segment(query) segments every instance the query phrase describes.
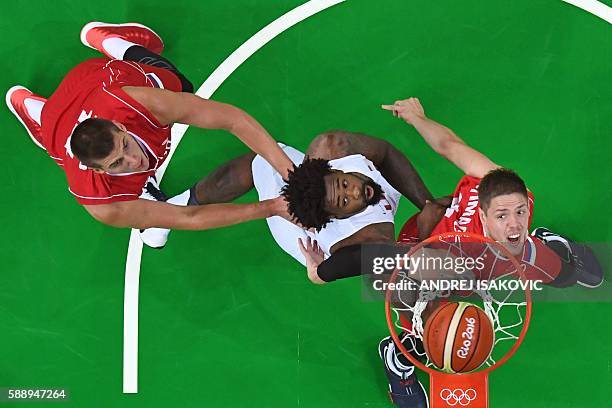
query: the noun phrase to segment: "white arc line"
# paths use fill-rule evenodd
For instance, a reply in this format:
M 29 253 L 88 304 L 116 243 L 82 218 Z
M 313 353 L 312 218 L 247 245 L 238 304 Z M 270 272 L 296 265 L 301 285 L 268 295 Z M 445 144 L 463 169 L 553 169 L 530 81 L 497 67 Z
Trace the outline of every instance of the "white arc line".
M 612 24 L 612 8 L 596 0 L 561 0 L 567 3 L 571 4 L 588 12 Z
M 281 33 L 296 24 L 313 15 L 330 7 L 345 1 L 346 0 L 311 0 L 286 13 L 269 24 L 244 43 L 229 56 L 223 62 L 208 78 L 195 94 L 208 99 L 232 73 L 253 54 Z M 123 365 L 123 393 L 138 393 L 137 377 L 138 373 L 138 303 L 140 264 L 143 244 L 139 236 L 138 230 L 132 229 L 130 237 L 125 272 L 124 307 L 124 342 Z M 168 157 L 162 166 L 157 171 L 156 176 L 160 184 L 167 167 L 176 149 L 188 127 L 187 125 L 178 124 L 173 126 L 171 130 L 172 144 Z

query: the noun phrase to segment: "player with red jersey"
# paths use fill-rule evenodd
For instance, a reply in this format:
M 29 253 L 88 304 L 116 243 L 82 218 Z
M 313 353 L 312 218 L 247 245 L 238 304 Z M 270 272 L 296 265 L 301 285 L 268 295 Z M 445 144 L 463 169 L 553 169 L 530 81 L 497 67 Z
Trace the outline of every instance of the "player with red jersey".
M 286 205 L 281 198 L 258 203 L 237 205 L 231 204 L 186 207 L 185 204 L 206 204 L 231 200 L 249 189 L 228 192 L 222 191 L 223 178 L 232 173 L 230 168 L 250 165 L 253 153 L 233 161 L 186 192 L 166 202 L 152 178 L 168 156 L 171 146 L 171 124 L 182 123 L 208 129 L 224 129 L 234 134 L 253 150 L 268 160 L 285 177 L 292 162 L 259 123 L 237 107 L 201 98 L 193 94 L 193 86 L 169 61 L 159 55 L 163 49 L 163 41 L 154 31 L 140 24 L 112 24 L 93 22 L 82 27 L 81 38 L 83 44 L 101 52 L 107 57 L 85 61 L 71 70 L 48 100 L 33 93 L 21 86 L 11 87 L 6 96 L 7 105 L 25 127 L 34 143 L 43 149 L 65 171 L 70 193 L 96 219 L 112 226 L 144 229 L 152 227 L 187 229 L 204 229 L 228 225 L 253 219 L 286 214 Z M 164 231 L 161 238 L 154 246 L 162 246 L 165 241 Z
M 452 196 L 445 199 L 428 203 L 423 210 L 407 221 L 397 238 L 401 242 L 415 242 L 433 235 L 449 232 L 471 232 L 489 237 L 501 243 L 526 266 L 526 276 L 531 279 L 538 279 L 552 286 L 565 287 L 578 282 L 590 287 L 598 286 L 603 279 L 603 274 L 594 257 L 584 253 L 579 257 L 574 249 L 572 258 L 567 255 L 573 252 L 568 239 L 563 246 L 557 245 L 562 237 L 555 234 L 534 238 L 528 234 L 534 207 L 534 195 L 526 188 L 522 179 L 513 171 L 500 167 L 484 155 L 467 145 L 450 129 L 426 117 L 422 106 L 416 97 L 383 106 L 411 124 L 434 150 L 460 168 L 466 174 L 459 182 Z M 504 263 L 500 263 L 495 274 L 502 274 Z M 549 237 L 553 235 L 557 238 L 552 245 Z
M 411 124 L 433 149 L 461 169 L 465 174 L 458 183 L 452 196 L 428 202 L 422 210 L 407 221 L 399 234 L 398 241 L 406 243 L 415 243 L 434 235 L 450 232 L 468 232 L 486 236 L 501 243 L 525 266 L 525 274 L 528 279 L 540 280 L 549 285 L 560 287 L 570 286 L 577 282 L 588 287 L 598 287 L 603 280 L 603 272 L 597 260 L 586 245 L 578 244 L 542 228 L 535 229 L 533 237 L 528 234 L 534 207 L 534 196 L 526 187 L 523 181 L 515 172 L 500 167 L 484 155 L 467 145 L 450 129 L 426 117 L 423 107 L 416 97 L 381 106 Z M 422 386 L 418 382 L 414 366 L 398 351 L 391 337 L 386 337 L 379 343 L 379 355 L 383 360 L 389 383 L 389 393 L 395 405 L 404 408 L 424 408 L 429 405 Z M 514 268 L 510 261 L 500 256 L 495 259 L 488 258 L 484 267 L 473 271 L 478 279 L 490 279 L 513 272 Z M 410 350 L 414 342 L 407 334 L 402 340 Z

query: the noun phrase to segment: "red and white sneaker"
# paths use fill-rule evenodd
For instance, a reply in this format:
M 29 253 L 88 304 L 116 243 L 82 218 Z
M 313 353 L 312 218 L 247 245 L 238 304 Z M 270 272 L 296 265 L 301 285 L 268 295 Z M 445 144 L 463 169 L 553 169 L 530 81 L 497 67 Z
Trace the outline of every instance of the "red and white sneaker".
M 9 89 L 6 94 L 6 103 L 11 112 L 13 113 L 26 129 L 31 139 L 36 145 L 45 150 L 42 144 L 41 133 L 40 117 L 44 104 L 47 100 L 40 96 L 34 94 L 25 87 L 17 85 Z
M 105 39 L 112 38 L 120 38 L 124 40 L 141 46 L 157 54 L 161 54 L 164 48 L 163 40 L 151 29 L 143 25 L 136 23 L 114 24 L 99 22 L 89 22 L 82 29 L 80 35 L 81 42 L 86 46 L 99 51 L 108 57 L 112 59 L 114 58 L 103 49 L 102 43 Z

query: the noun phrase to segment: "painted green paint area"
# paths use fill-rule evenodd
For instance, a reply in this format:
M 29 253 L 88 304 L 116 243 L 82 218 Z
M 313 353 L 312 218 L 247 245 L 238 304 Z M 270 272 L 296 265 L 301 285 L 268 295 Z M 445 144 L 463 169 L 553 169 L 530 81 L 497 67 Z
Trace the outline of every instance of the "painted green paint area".
M 125 259 L 129 232 L 104 226 L 91 219 L 69 194 L 62 171 L 37 147 L 6 108 L 0 110 L 3 139 L 0 149 L 3 179 L 0 308 L 0 387 L 67 387 L 72 397 L 62 405 L 80 407 L 388 407 L 386 380 L 377 352 L 378 340 L 387 334 L 382 304 L 363 302 L 359 280 L 343 281 L 317 288 L 306 279 L 305 270 L 276 246 L 263 220 L 203 233 L 175 231 L 163 251 L 144 249 L 141 270 L 139 346 L 139 394 L 122 395 L 123 293 Z M 408 155 L 435 196 L 452 192 L 461 172 L 432 151 L 414 130 L 380 109 L 380 104 L 418 95 L 429 116 L 454 129 L 465 140 L 500 164 L 519 171 L 536 197 L 534 226 L 544 225 L 585 242 L 610 242 L 612 235 L 609 217 L 612 180 L 609 169 L 611 146 L 610 24 L 561 1 L 384 1 L 350 0 L 305 20 L 279 36 L 244 63 L 212 97 L 241 107 L 258 119 L 274 137 L 303 151 L 315 135 L 329 129 L 346 129 L 383 137 Z M 44 96 L 51 94 L 66 72 L 80 61 L 99 55 L 79 43 L 80 27 L 91 20 L 118 22 L 138 21 L 154 28 L 166 41 L 165 53 L 198 87 L 227 56 L 262 27 L 298 5 L 300 1 L 108 1 L 89 4 L 67 0 L 52 2 L 8 2 L 2 6 L 0 47 L 0 90 L 19 83 Z M 565 302 L 536 303 L 531 330 L 517 355 L 491 377 L 491 407 L 604 407 L 610 403 L 605 392 L 612 382 L 609 314 L 610 302 Z M 238 140 L 223 132 L 188 129 L 161 185 L 170 195 L 183 191 L 216 166 L 248 150 Z M 398 228 L 416 209 L 403 198 L 396 220 Z M 606 283 L 594 295 L 611 294 Z M 253 191 L 239 201 L 255 201 Z

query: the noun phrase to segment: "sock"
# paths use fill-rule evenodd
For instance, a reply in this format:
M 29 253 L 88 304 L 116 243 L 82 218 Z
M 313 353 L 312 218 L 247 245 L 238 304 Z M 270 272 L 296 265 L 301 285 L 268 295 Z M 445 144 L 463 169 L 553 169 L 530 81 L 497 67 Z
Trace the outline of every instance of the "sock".
M 116 37 L 111 37 L 103 40 L 102 45 L 103 49 L 111 56 L 115 59 L 122 60 L 127 49 L 137 44 L 132 43 L 123 39 Z
M 191 206 L 196 205 L 200 205 L 200 204 L 197 199 L 196 192 L 196 186 L 194 186 L 189 190 L 188 190 L 190 194 L 189 197 L 187 204 L 187 205 Z
M 166 202 L 172 204 L 182 206 L 187 206 L 190 199 L 190 197 L 191 189 L 189 189 L 180 194 L 173 197 L 167 200 Z
M 193 93 L 194 91 L 193 84 L 167 59 L 139 45 L 135 45 L 127 50 L 125 50 L 122 59 L 126 61 L 134 61 L 141 64 L 145 64 L 169 70 L 170 71 L 177 75 L 181 83 L 183 92 Z
M 27 98 L 24 101 L 25 106 L 29 116 L 36 121 L 39 126 L 41 125 L 41 115 L 42 109 L 44 105 L 44 102 L 35 99 Z

